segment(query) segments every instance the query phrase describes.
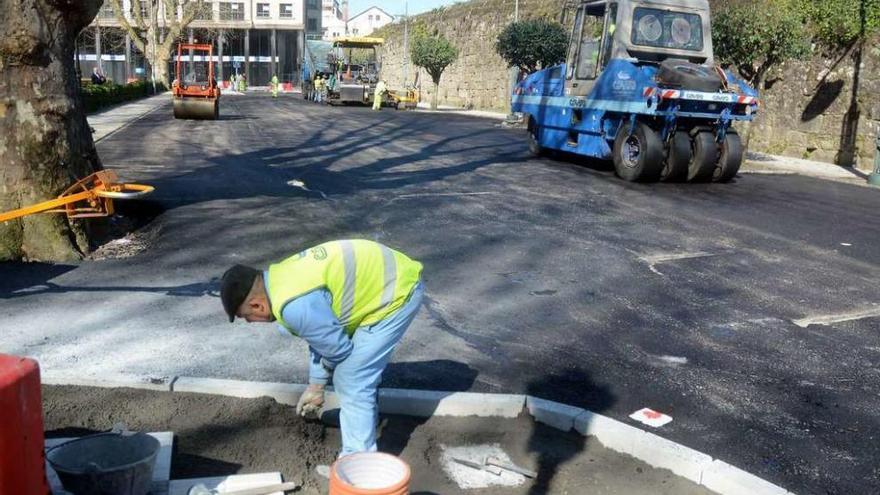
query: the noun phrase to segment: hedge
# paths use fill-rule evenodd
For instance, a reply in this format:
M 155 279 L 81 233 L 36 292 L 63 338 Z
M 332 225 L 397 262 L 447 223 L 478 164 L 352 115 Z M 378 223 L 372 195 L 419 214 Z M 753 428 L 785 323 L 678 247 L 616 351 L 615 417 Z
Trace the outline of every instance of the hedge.
M 87 113 L 92 113 L 102 108 L 112 105 L 145 97 L 153 93 L 153 88 L 152 83 L 145 81 L 139 81 L 123 85 L 116 84 L 109 81 L 99 85 L 87 83 L 82 86 L 80 91 L 85 107 Z M 157 84 L 157 92 L 163 92 L 167 89 L 161 84 Z

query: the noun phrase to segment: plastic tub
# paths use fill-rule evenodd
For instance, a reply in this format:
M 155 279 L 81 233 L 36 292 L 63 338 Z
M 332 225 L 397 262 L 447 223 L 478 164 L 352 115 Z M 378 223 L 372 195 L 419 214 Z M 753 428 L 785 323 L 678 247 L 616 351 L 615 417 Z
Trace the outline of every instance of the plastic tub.
M 47 459 L 58 475 L 65 490 L 77 495 L 146 495 L 150 490 L 154 465 L 160 446 L 159 441 L 145 433 L 136 433 L 132 435 L 124 435 L 116 433 L 102 433 L 83 437 L 57 446 L 47 451 Z
M 400 459 L 392 455 L 378 452 L 364 452 L 346 456 L 336 461 L 331 468 L 330 477 L 330 495 L 405 495 L 409 493 L 409 486 L 411 474 L 409 465 Z

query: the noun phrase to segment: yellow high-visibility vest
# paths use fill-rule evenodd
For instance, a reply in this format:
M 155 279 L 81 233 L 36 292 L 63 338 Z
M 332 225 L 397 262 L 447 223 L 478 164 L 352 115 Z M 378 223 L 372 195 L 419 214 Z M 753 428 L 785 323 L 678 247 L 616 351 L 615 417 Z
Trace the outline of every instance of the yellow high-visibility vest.
M 270 265 L 268 271 L 268 295 L 273 314 L 278 322 L 293 333 L 298 333 L 284 322 L 282 315 L 284 306 L 291 300 L 320 288 L 326 288 L 332 295 L 332 309 L 350 337 L 359 326 L 375 324 L 404 305 L 412 289 L 419 281 L 422 265 L 399 252 L 381 244 L 367 240 L 343 240 L 324 243 L 296 254 L 279 263 Z

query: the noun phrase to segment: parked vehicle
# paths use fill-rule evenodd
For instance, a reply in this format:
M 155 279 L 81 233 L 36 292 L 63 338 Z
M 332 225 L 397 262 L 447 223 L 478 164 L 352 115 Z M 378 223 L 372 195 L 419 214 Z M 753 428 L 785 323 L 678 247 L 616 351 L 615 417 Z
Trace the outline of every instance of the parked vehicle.
M 568 8 L 576 13 L 566 63 L 530 74 L 515 86 L 512 98 L 512 110 L 526 115 L 530 151 L 536 154 L 556 150 L 613 161 L 617 175 L 628 181 L 731 181 L 741 166 L 744 154 L 741 138 L 731 124 L 735 121 L 751 121 L 759 107 L 756 91 L 739 78 L 714 64 L 708 0 L 603 0 L 569 2 Z

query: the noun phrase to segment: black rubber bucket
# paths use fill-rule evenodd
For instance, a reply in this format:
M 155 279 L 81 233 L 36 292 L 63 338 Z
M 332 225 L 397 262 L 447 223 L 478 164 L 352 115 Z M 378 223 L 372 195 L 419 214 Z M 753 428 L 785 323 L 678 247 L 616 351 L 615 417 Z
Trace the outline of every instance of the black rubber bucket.
M 160 445 L 159 441 L 144 433 L 125 435 L 114 433 L 102 433 L 84 437 L 61 444 L 47 451 L 47 460 L 57 473 L 64 489 L 76 495 L 145 495 L 150 491 L 153 470 Z

